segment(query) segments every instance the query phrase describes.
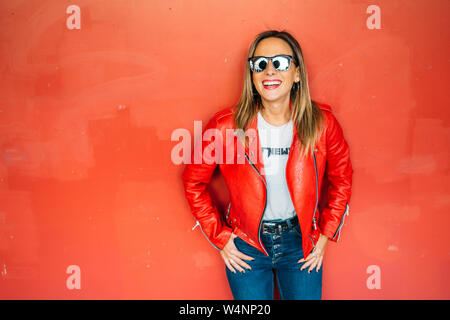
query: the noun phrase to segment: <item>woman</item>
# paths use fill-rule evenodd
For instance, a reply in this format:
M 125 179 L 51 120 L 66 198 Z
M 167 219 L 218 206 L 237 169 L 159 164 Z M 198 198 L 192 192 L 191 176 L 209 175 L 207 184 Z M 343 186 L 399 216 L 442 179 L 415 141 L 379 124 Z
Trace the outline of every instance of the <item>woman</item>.
M 201 147 L 201 163 L 188 164 L 182 175 L 187 200 L 201 230 L 213 246 L 218 249 L 226 267 L 226 274 L 234 299 L 273 299 L 274 277 L 275 272 L 281 299 L 322 299 L 322 264 L 326 246 L 329 240 L 337 242 L 348 208 L 351 192 L 352 168 L 348 145 L 345 141 L 341 127 L 327 105 L 315 103 L 310 98 L 305 65 L 300 45 L 290 33 L 271 30 L 259 34 L 250 47 L 244 79 L 244 87 L 238 105 L 218 112 L 209 122 L 205 129 L 211 139 L 203 139 Z M 219 213 L 206 189 L 217 164 L 225 180 L 231 200 L 223 216 Z M 327 201 L 322 209 L 318 206 L 321 196 L 327 196 Z

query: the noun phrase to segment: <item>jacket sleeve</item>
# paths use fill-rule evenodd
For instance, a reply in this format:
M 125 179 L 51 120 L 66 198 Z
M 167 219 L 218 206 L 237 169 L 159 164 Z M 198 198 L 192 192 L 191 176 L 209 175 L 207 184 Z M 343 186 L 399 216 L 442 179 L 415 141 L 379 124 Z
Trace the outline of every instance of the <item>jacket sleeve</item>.
M 349 208 L 348 204 L 350 200 L 353 170 L 350 158 L 350 152 L 349 147 L 344 137 L 342 129 L 334 115 L 330 114 L 326 131 L 327 157 L 326 164 L 327 162 L 326 177 L 328 180 L 328 188 L 327 193 L 328 203 L 323 209 L 320 216 L 319 225 L 321 232 L 331 240 L 337 242 L 340 236 L 340 232 L 344 222 L 345 218 L 349 213 Z
M 218 250 L 222 250 L 227 243 L 232 233 L 232 229 L 225 225 L 216 207 L 213 202 L 207 188 L 213 173 L 217 165 L 217 161 L 210 156 L 211 152 L 204 152 L 207 147 L 211 148 L 211 142 L 201 139 L 193 150 L 191 159 L 193 163 L 187 164 L 182 174 L 182 179 L 186 198 L 188 202 L 192 213 L 197 221 L 197 225 L 199 225 L 203 234 L 207 237 L 208 241 Z M 194 163 L 194 154 L 196 149 L 200 150 L 201 146 L 201 164 Z M 216 128 L 217 123 L 214 117 L 209 122 L 203 131 Z

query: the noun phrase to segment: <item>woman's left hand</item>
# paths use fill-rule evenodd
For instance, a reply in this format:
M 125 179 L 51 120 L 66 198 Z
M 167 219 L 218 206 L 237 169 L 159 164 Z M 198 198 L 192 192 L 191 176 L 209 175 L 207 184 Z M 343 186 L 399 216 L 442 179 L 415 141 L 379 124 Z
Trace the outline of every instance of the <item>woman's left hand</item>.
M 306 259 L 302 258 L 297 262 L 300 263 L 304 262 L 301 268 L 300 269 L 301 271 L 309 267 L 308 272 L 309 273 L 315 268 L 316 268 L 316 272 L 318 272 L 322 265 L 324 253 L 325 253 L 325 249 L 328 239 L 328 237 L 321 234 L 317 242 L 315 247 L 311 253 L 310 253 Z

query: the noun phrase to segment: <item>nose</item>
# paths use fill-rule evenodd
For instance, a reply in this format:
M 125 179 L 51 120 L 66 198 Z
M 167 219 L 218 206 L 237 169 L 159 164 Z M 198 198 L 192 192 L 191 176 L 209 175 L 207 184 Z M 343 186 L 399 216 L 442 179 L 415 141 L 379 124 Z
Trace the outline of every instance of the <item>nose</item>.
M 272 60 L 269 60 L 268 63 L 268 65 L 265 70 L 265 73 L 269 75 L 273 74 L 277 71 L 276 70 L 273 65 Z

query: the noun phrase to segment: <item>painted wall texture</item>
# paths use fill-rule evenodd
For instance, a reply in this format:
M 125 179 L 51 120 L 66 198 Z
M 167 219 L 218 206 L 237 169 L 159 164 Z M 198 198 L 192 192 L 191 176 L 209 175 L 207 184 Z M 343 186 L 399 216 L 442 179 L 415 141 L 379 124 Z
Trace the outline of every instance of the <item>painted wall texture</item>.
M 450 2 L 446 0 L 385 0 L 373 1 L 351 0 L 244 0 L 170 0 L 166 1 L 126 0 L 14 0 L 0 1 L 0 299 L 231 299 L 222 258 L 199 231 L 185 199 L 180 176 L 184 166 L 173 162 L 171 151 L 178 142 L 171 139 L 173 131 L 184 127 L 193 135 L 195 121 L 202 121 L 203 126 L 216 111 L 236 104 L 240 94 L 248 47 L 257 33 L 269 29 L 287 29 L 299 40 L 305 57 L 312 99 L 329 104 L 342 126 L 351 150 L 354 172 L 351 208 L 338 243 L 329 243 L 324 262 L 323 299 L 450 299 L 449 261 L 450 184 L 449 159 L 450 117 L 448 88 L 450 71 L 449 22 Z M 228 199 L 224 182 L 217 173 L 210 187 L 220 209 Z

